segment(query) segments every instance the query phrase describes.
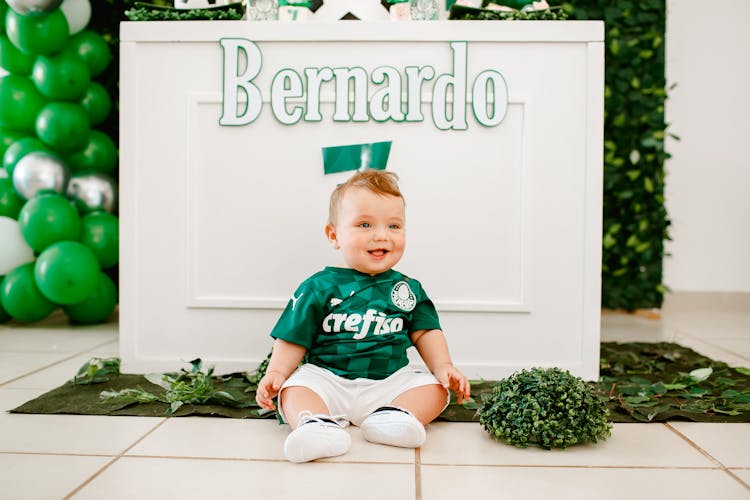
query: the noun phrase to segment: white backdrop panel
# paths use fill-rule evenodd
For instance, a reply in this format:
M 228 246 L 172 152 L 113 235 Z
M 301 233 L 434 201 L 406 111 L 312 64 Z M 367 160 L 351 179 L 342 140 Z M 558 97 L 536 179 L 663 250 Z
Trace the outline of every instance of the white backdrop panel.
M 407 202 L 407 252 L 398 269 L 421 280 L 437 305 L 456 362 L 471 377 L 496 378 L 526 366 L 561 366 L 590 379 L 598 375 L 603 79 L 602 23 L 493 23 L 449 21 L 403 26 L 373 23 L 336 23 L 289 26 L 239 22 L 123 23 L 121 36 L 121 354 L 125 372 L 176 369 L 184 360 L 201 357 L 220 371 L 248 370 L 265 357 L 272 342 L 267 335 L 296 284 L 325 265 L 340 264 L 323 235 L 330 191 L 350 174 L 323 175 L 322 147 L 392 140 L 388 169 L 398 172 Z M 289 67 L 301 75 L 307 67 L 362 67 L 369 73 L 376 67 L 433 66 L 437 75 L 454 71 L 450 41 L 467 40 L 468 131 L 439 131 L 431 119 L 432 82 L 424 84 L 420 98 L 424 122 L 335 122 L 332 85 L 321 90 L 322 121 L 283 125 L 271 114 L 269 91 L 274 74 Z M 222 50 L 218 40 L 231 36 L 255 41 L 263 54 L 263 69 L 254 81 L 263 94 L 264 106 L 257 121 L 245 126 L 221 126 Z M 487 68 L 500 72 L 508 85 L 509 107 L 504 121 L 496 127 L 483 127 L 471 114 L 471 82 Z

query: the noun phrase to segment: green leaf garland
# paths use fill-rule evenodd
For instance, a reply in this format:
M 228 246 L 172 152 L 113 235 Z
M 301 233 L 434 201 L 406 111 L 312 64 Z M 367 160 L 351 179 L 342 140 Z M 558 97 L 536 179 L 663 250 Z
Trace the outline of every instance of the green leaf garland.
M 603 247 L 602 274 L 602 304 L 604 308 L 630 310 L 661 307 L 666 287 L 663 283 L 662 266 L 665 240 L 669 239 L 668 228 L 670 224 L 664 204 L 665 161 L 669 156 L 664 147 L 667 127 L 664 115 L 664 104 L 667 97 L 664 50 L 666 9 L 665 0 L 632 1 L 628 0 L 576 0 L 562 5 L 576 20 L 603 20 L 605 24 L 605 117 Z

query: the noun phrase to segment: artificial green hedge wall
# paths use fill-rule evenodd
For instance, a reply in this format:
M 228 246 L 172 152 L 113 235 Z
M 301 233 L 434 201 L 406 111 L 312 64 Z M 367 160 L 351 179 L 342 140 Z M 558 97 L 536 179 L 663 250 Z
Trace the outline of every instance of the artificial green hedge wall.
M 664 161 L 668 156 L 664 148 L 666 125 L 664 115 L 664 104 L 666 99 L 664 50 L 666 9 L 665 0 L 576 0 L 563 6 L 574 20 L 605 20 L 605 89 L 603 254 L 602 271 L 602 307 L 616 309 L 659 308 L 662 304 L 665 288 L 662 282 L 663 243 L 667 239 L 669 222 L 664 204 Z
M 664 149 L 666 126 L 664 118 L 664 102 L 666 98 L 664 53 L 666 0 L 574 0 L 561 6 L 570 19 L 585 20 L 605 20 L 605 61 L 604 204 L 602 283 L 602 308 L 630 310 L 661 307 L 665 290 L 662 280 L 663 241 L 668 238 L 668 221 L 664 203 L 664 161 L 668 156 Z M 108 35 L 115 46 L 119 21 L 125 19 L 124 11 L 134 5 L 134 0 L 105 0 L 94 4 L 93 28 Z M 113 86 L 117 83 L 116 65 L 112 65 Z M 113 121 L 112 137 L 117 137 L 116 125 Z

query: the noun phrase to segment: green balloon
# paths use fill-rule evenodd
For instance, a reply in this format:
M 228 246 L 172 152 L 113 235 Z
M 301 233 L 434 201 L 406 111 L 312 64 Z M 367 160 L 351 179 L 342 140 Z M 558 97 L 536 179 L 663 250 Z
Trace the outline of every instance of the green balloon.
M 0 0 L 0 34 L 4 34 L 5 32 L 5 19 L 8 8 L 7 4 L 4 0 Z
M 33 137 L 24 137 L 17 140 L 10 145 L 5 152 L 2 159 L 3 166 L 6 170 L 8 177 L 12 179 L 14 169 L 19 160 L 29 153 L 38 151 L 51 153 L 49 147 L 39 140 Z
M 13 318 L 7 312 L 4 308 L 2 304 L 2 301 L 0 299 L 0 324 L 7 322 Z M 2 283 L 2 279 L 0 277 L 0 284 Z
M 63 52 L 59 54 L 50 56 L 39 56 L 33 65 L 32 74 L 32 79 L 41 94 L 54 100 L 81 100 L 85 94 L 90 82 L 90 76 L 88 67 L 81 57 L 75 54 Z
M 30 262 L 16 268 L 7 274 L 0 285 L 0 301 L 8 314 L 19 321 L 34 322 L 45 318 L 57 307 L 43 295 L 36 285 L 34 274 L 35 262 Z
M 96 287 L 93 293 L 86 299 L 78 303 L 66 306 L 62 308 L 72 323 L 83 324 L 92 324 L 105 322 L 112 314 L 117 304 L 117 289 L 113 281 L 105 273 L 100 273 Z
M 8 128 L 16 131 L 33 132 L 37 116 L 45 103 L 43 96 L 39 93 L 29 78 L 17 75 L 10 74 L 0 77 L 0 127 Z
M 119 257 L 119 220 L 115 215 L 102 211 L 98 211 L 85 215 L 82 219 L 81 242 L 93 251 L 97 258 L 101 268 L 106 269 L 111 267 L 118 263 Z
M 87 171 L 93 171 L 107 174 L 113 176 L 114 174 L 117 161 L 117 148 L 113 140 L 106 134 L 97 130 L 92 130 L 89 139 L 88 144 L 82 149 L 67 158 L 67 162 L 72 172 L 77 173 Z
M 0 178 L 0 216 L 8 217 L 17 220 L 24 201 L 15 190 L 12 180 L 9 178 Z
M 25 135 L 24 133 L 0 127 L 0 161 L 3 157 L 8 148 L 16 141 L 24 137 Z
M 25 53 L 18 49 L 10 40 L 6 35 L 0 35 L 0 66 L 8 72 L 14 74 L 26 76 L 30 74 L 35 59 L 33 55 Z
M 55 193 L 43 193 L 36 196 L 24 204 L 19 214 L 18 220 L 23 237 L 35 252 L 39 253 L 53 243 L 65 240 L 76 241 L 80 238 L 81 220 L 75 205 L 66 198 Z
M 66 305 L 74 304 L 83 301 L 93 294 L 101 273 L 97 259 L 93 252 L 86 246 L 81 243 L 73 241 L 60 241 L 49 246 L 40 254 L 35 263 L 34 274 L 38 288 L 45 297 L 55 303 Z
M 36 131 L 39 138 L 45 143 L 60 153 L 72 153 L 83 149 L 88 142 L 90 133 L 90 126 L 87 113 L 80 104 L 67 102 L 53 102 L 43 106 L 36 119 Z
M 103 37 L 94 31 L 88 30 L 84 30 L 72 36 L 68 47 L 64 50 L 78 54 L 84 60 L 88 66 L 92 77 L 98 76 L 106 69 L 112 58 L 109 46 Z
M 48 14 L 30 16 L 26 16 L 9 9 L 6 15 L 5 22 L 6 33 L 15 46 L 24 52 L 36 55 L 49 55 L 61 51 L 67 44 L 70 37 L 68 23 L 61 9 L 56 9 Z
M 97 82 L 91 82 L 83 98 L 80 103 L 86 111 L 89 117 L 90 122 L 92 126 L 101 124 L 108 116 L 112 108 L 112 100 L 104 86 Z

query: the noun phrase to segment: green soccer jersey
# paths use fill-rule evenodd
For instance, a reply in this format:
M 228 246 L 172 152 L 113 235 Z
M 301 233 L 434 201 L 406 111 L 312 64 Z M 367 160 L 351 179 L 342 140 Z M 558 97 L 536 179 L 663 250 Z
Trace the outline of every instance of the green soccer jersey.
M 373 276 L 348 268 L 327 267 L 303 282 L 294 294 L 271 333 L 272 337 L 302 346 L 307 349 L 306 362 L 325 368 L 340 376 L 351 379 L 360 378 L 383 379 L 408 364 L 406 350 L 412 345 L 408 333 L 419 330 L 440 329 L 437 313 L 433 304 L 418 281 L 392 270 Z

